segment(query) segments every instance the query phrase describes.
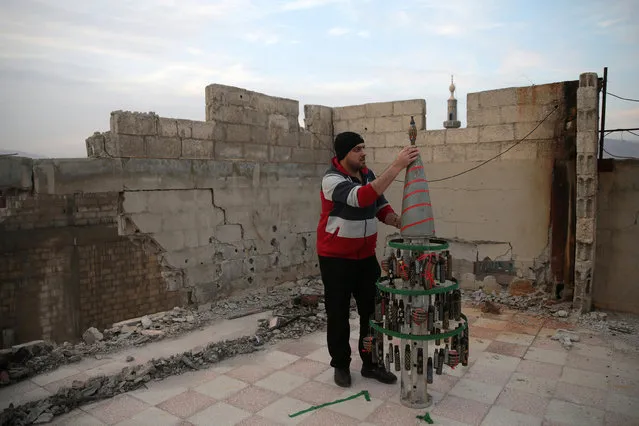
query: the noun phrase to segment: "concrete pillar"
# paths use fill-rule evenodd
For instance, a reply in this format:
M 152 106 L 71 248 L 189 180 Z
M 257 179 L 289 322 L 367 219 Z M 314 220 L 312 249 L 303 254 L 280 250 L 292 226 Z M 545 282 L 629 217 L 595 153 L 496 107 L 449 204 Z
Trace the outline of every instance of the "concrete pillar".
M 592 287 L 595 263 L 596 231 L 596 214 L 598 179 L 597 166 L 599 108 L 599 95 L 598 78 L 596 73 L 584 73 L 580 75 L 577 98 L 577 207 L 576 248 L 573 304 L 582 313 L 590 312 L 592 305 Z

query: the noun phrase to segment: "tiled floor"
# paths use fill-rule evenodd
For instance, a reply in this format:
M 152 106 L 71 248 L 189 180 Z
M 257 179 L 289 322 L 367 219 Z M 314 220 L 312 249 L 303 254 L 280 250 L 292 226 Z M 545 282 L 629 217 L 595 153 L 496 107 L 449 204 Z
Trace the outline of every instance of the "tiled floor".
M 147 388 L 83 407 L 56 419 L 54 425 L 267 425 L 289 424 L 312 425 L 396 425 L 427 424 L 415 417 L 428 411 L 436 425 L 489 425 L 493 426 L 540 425 L 639 425 L 639 353 L 623 353 L 615 343 L 580 330 L 581 341 L 568 351 L 551 338 L 556 328 L 574 328 L 569 324 L 510 311 L 502 315 L 485 315 L 469 307 L 465 311 L 471 322 L 470 364 L 466 367 L 444 368 L 444 375 L 434 377 L 435 383 L 429 388 L 435 403 L 430 409 L 414 410 L 401 405 L 399 398 L 399 383 L 391 386 L 364 379 L 359 374 L 360 361 L 355 359 L 352 366 L 353 386 L 349 389 L 338 388 L 333 382 L 324 333 L 317 333 L 299 340 L 283 343 L 268 351 L 228 360 L 209 370 L 188 373 L 148 384 Z M 326 407 L 292 418 L 288 414 L 355 394 L 364 389 L 370 391 L 370 403 L 362 397 Z M 34 393 L 37 386 L 26 390 Z

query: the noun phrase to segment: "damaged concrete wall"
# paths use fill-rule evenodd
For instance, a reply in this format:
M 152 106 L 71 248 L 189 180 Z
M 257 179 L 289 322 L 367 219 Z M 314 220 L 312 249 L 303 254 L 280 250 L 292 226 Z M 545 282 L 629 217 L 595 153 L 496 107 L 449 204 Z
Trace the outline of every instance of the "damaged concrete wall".
M 597 220 L 596 237 L 596 249 L 592 296 L 593 307 L 600 309 L 611 309 L 617 311 L 639 314 L 639 283 L 637 279 L 639 275 L 639 207 L 639 160 L 614 160 L 613 172 L 600 172 L 596 211 Z M 591 211 L 595 208 L 591 203 L 587 208 Z
M 468 128 L 425 131 L 426 104 L 423 100 L 355 105 L 334 109 L 334 132 L 349 130 L 361 132 L 366 140 L 369 165 L 379 174 L 388 166 L 401 148 L 409 143 L 407 134 L 411 116 L 415 117 L 418 129 L 417 144 L 427 168 L 426 173 L 430 184 L 437 236 L 453 240 L 452 251 L 457 260 L 456 269 L 461 277 L 467 273 L 477 273 L 477 279 L 493 274 L 501 284 L 508 284 L 516 275 L 540 281 L 550 281 L 550 254 L 551 230 L 550 211 L 553 165 L 560 152 L 563 156 L 566 130 L 573 126 L 569 104 L 576 100 L 566 100 L 566 85 L 574 86 L 576 81 L 521 88 L 511 88 L 468 94 Z M 387 198 L 398 212 L 401 208 L 401 198 L 403 191 L 403 173 L 387 192 Z M 547 116 L 546 120 L 523 142 L 479 169 L 450 179 L 440 180 L 472 168 L 511 147 L 535 128 Z M 392 228 L 381 226 L 378 253 L 381 257 L 386 251 L 385 240 L 399 236 Z M 467 286 L 475 286 L 473 276 Z M 498 265 L 495 261 L 506 262 Z

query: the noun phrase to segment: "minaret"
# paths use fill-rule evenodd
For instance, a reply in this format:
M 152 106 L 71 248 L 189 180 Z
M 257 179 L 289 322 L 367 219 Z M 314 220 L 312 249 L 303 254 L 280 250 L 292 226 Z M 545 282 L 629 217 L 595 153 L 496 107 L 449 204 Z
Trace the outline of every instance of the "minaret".
M 453 76 L 451 76 L 451 83 L 449 87 L 449 90 L 451 94 L 448 100 L 448 109 L 447 120 L 442 124 L 446 128 L 458 128 L 461 126 L 461 122 L 457 118 L 457 101 L 454 96 L 455 86 L 453 82 Z

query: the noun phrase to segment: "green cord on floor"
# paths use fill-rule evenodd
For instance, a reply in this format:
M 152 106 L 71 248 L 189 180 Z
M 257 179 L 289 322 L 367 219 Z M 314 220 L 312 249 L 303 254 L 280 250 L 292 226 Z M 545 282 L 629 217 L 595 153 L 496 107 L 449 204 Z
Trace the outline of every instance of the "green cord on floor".
M 423 416 L 416 416 L 418 419 L 426 421 L 429 424 L 434 424 L 434 422 L 431 418 L 428 412 Z
M 367 401 L 371 402 L 370 396 L 368 391 L 364 390 L 356 394 L 346 398 L 323 404 L 306 409 L 293 414 L 289 414 L 289 417 L 294 417 L 305 413 L 311 411 L 330 405 L 339 403 L 354 399 L 358 397 L 363 395 Z

